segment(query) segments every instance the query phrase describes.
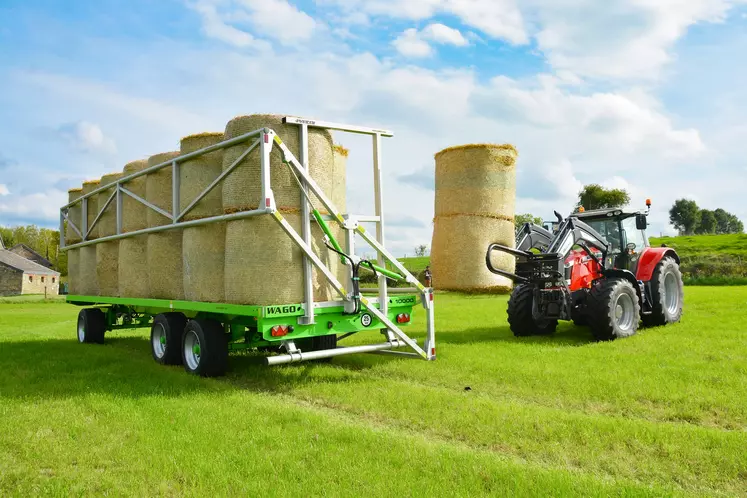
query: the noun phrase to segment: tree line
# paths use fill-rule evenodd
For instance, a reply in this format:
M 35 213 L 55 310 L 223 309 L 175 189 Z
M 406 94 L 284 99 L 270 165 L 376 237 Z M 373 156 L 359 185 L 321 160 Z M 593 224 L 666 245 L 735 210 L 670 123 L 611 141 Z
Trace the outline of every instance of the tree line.
M 734 215 L 720 208 L 713 210 L 701 209 L 695 201 L 687 199 L 678 199 L 673 205 L 669 212 L 670 218 L 670 222 L 681 235 L 706 234 L 724 234 L 743 233 L 744 229 L 743 223 Z
M 31 248 L 51 262 L 54 270 L 60 272 L 62 276 L 67 276 L 67 257 L 66 252 L 59 251 L 60 238 L 58 230 L 44 228 L 40 228 L 35 225 L 26 225 L 28 226 L 0 227 L 0 236 L 2 239 L 4 247 L 8 249 L 18 244 L 24 244 Z

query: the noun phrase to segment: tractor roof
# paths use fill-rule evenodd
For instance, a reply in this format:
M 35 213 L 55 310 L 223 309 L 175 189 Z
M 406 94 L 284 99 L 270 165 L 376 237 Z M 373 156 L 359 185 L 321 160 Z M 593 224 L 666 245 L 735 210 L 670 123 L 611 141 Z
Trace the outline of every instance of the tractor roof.
M 634 216 L 642 213 L 639 211 L 627 211 L 621 208 L 609 208 L 605 209 L 590 210 L 582 212 L 575 212 L 568 216 L 580 219 L 587 219 L 611 217 L 619 217 L 626 218 Z

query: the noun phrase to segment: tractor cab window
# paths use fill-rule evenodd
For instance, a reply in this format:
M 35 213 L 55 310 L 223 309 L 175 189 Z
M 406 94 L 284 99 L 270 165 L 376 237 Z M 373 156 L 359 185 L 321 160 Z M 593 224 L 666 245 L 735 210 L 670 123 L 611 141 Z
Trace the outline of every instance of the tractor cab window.
M 622 220 L 622 226 L 625 233 L 625 241 L 626 248 L 629 246 L 633 253 L 640 253 L 647 245 L 644 232 L 636 227 L 636 217 L 630 217 Z
M 609 254 L 617 254 L 622 252 L 622 242 L 618 220 L 606 219 L 605 220 L 591 221 L 587 223 L 606 240 L 609 245 Z

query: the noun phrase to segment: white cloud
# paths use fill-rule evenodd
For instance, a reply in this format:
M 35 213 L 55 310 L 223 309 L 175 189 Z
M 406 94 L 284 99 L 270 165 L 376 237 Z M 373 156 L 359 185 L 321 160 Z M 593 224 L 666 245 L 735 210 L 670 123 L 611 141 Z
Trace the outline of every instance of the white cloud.
M 448 44 L 461 47 L 469 44 L 469 43 L 459 30 L 447 26 L 439 23 L 432 23 L 425 27 L 422 32 L 423 37 L 434 42 L 444 44 Z
M 266 41 L 257 39 L 254 35 L 242 27 L 246 26 L 267 37 L 289 45 L 310 39 L 318 25 L 314 19 L 285 0 L 197 0 L 187 5 L 201 15 L 203 24 L 203 32 L 208 36 L 238 47 L 252 46 L 266 51 L 270 48 Z
M 85 121 L 65 124 L 58 127 L 55 131 L 58 136 L 67 142 L 74 148 L 80 151 L 88 153 L 94 153 L 115 154 L 117 150 L 114 140 L 104 135 L 99 125 Z
M 59 208 L 67 202 L 67 194 L 60 191 L 53 190 L 47 193 L 36 193 L 20 196 L 9 196 L 7 202 L 0 202 L 0 214 L 7 218 L 33 220 L 39 220 L 46 219 L 51 221 L 59 219 Z
M 414 57 L 419 58 L 433 56 L 433 50 L 429 43 L 425 41 L 420 37 L 420 33 L 414 27 L 406 30 L 397 38 L 392 43 L 392 44 L 400 54 L 409 57 Z
M 10 194 L 10 192 L 5 184 L 0 184 L 0 196 L 6 196 Z

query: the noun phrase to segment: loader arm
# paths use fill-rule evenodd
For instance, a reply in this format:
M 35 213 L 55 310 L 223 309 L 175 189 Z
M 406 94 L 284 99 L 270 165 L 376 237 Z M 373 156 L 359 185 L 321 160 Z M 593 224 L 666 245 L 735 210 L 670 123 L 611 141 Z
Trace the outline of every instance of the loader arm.
M 541 252 L 545 252 L 552 242 L 553 234 L 541 226 L 529 223 L 525 223 L 519 230 L 516 236 L 516 249 L 523 251 L 529 251 L 532 249 L 537 249 Z

